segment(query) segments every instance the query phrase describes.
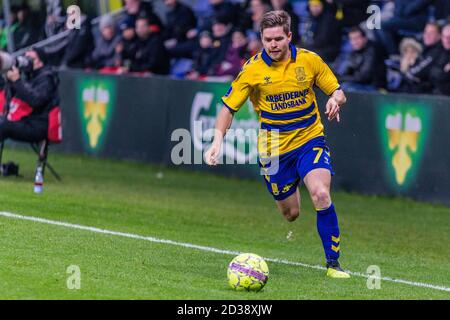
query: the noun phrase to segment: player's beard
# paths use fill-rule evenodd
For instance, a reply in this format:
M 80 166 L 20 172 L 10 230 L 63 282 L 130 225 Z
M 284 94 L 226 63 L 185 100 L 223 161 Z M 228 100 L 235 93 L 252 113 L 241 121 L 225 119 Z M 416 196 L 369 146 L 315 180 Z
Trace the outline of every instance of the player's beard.
M 286 46 L 286 47 L 278 49 L 279 50 L 278 52 L 274 52 L 269 50 L 269 55 L 273 61 L 283 61 L 287 59 L 287 55 L 289 50 L 289 46 Z

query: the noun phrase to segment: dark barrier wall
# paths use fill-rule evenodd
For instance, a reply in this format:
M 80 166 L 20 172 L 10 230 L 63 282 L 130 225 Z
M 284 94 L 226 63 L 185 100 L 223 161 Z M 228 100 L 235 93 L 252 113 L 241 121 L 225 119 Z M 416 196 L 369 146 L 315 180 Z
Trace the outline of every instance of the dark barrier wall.
M 99 156 L 176 165 L 180 164 L 189 168 L 248 178 L 259 178 L 256 149 L 256 137 L 250 129 L 258 128 L 258 119 L 248 102 L 235 116 L 233 128 L 241 130 L 241 141 L 235 142 L 227 141 L 226 161 L 254 163 L 250 165 L 225 165 L 214 168 L 192 164 L 201 162 L 201 156 L 208 143 L 215 118 L 221 107 L 220 98 L 227 91 L 229 84 L 180 81 L 163 78 L 141 78 L 125 76 L 109 76 L 79 72 L 62 72 L 60 85 L 63 112 L 64 142 L 57 148 L 63 151 L 88 154 Z M 326 126 L 327 140 L 331 149 L 335 172 L 334 187 L 367 194 L 400 195 L 427 201 L 450 204 L 450 98 L 423 96 L 367 94 L 348 94 L 348 103 L 342 111 L 341 124 L 324 122 Z M 323 108 L 326 97 L 319 96 L 319 105 Z
M 343 189 L 374 194 L 410 196 L 417 199 L 450 204 L 450 99 L 442 97 L 398 95 L 388 95 L 357 93 L 348 94 L 348 103 L 342 113 L 342 124 L 326 124 L 329 143 L 333 150 L 333 158 L 336 175 L 334 181 L 335 185 Z

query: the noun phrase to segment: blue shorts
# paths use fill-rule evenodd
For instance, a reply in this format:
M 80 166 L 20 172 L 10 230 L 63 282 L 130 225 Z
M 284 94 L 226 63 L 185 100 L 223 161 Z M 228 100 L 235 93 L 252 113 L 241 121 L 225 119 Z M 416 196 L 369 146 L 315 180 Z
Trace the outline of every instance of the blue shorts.
M 331 161 L 330 151 L 326 144 L 324 137 L 318 137 L 309 141 L 297 149 L 281 155 L 278 162 L 278 170 L 274 170 L 273 174 L 264 176 L 267 187 L 269 191 L 277 201 L 284 200 L 296 192 L 298 185 L 306 176 L 309 172 L 315 169 L 322 168 L 327 169 L 334 175 L 332 168 Z M 260 159 L 259 164 L 261 168 L 267 168 L 267 164 L 274 165 L 267 159 Z

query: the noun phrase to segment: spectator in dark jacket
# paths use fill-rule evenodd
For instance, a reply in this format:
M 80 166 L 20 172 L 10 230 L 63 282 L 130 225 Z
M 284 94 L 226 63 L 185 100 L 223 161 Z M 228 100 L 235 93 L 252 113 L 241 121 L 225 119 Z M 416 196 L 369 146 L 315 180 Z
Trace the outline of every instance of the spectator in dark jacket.
M 302 39 L 302 46 L 307 49 L 317 53 L 320 56 L 327 62 L 331 62 L 335 60 L 339 53 L 341 42 L 341 35 L 337 20 L 332 12 L 326 9 L 322 1 L 320 0 L 309 0 L 309 9 L 310 15 L 308 23 Z
M 186 77 L 191 80 L 195 80 L 205 76 L 208 72 L 211 66 L 212 55 L 213 47 L 213 41 L 211 33 L 208 31 L 204 31 L 199 34 L 198 48 L 193 55 L 194 59 L 193 70 Z
M 14 50 L 17 50 L 28 47 L 39 40 L 39 36 L 37 28 L 33 24 L 33 20 L 31 15 L 29 6 L 25 4 L 22 5 L 17 13 L 18 24 L 14 30 L 13 35 L 14 46 Z
M 68 38 L 68 45 L 65 50 L 61 65 L 66 66 L 72 68 L 84 68 L 86 65 L 86 58 L 93 49 L 94 43 L 92 34 L 91 29 L 91 21 L 86 20 L 81 26 L 81 28 L 72 30 Z
M 99 25 L 100 32 L 100 36 L 96 39 L 95 48 L 92 54 L 91 59 L 92 66 L 97 69 L 116 67 L 116 60 L 115 62 L 116 55 L 116 47 L 120 40 L 120 35 L 117 34 L 115 28 L 115 23 L 112 17 L 108 15 L 101 17 Z
M 441 27 L 435 22 L 430 22 L 426 24 L 422 37 L 422 41 L 424 48 L 424 50 L 423 54 L 427 54 L 427 53 L 435 48 L 440 45 L 441 39 Z
M 194 67 L 196 70 L 189 75 L 189 79 L 203 78 L 207 76 L 212 76 L 217 68 L 224 60 L 231 42 L 231 31 L 232 25 L 226 23 L 227 19 L 223 19 L 219 18 L 215 19 L 212 26 L 212 36 L 210 36 L 208 32 L 202 32 L 202 37 L 200 37 L 200 50 L 195 54 L 196 62 Z
M 137 40 L 134 23 L 129 19 L 125 19 L 119 26 L 121 33 L 121 39 L 116 46 L 116 66 L 123 67 L 128 70 L 136 53 Z
M 149 21 L 145 18 L 141 17 L 136 20 L 136 32 L 138 39 L 135 54 L 130 67 L 129 71 L 134 72 L 161 74 L 169 74 L 170 64 L 169 59 L 162 40 L 160 33 L 151 31 Z
M 221 17 L 226 24 L 238 25 L 239 21 L 240 14 L 237 7 L 233 4 L 227 0 L 208 0 L 212 8 L 212 16 L 205 21 L 204 25 L 199 26 L 203 30 L 211 30 L 214 21 L 217 17 Z
M 416 32 L 418 33 L 422 31 L 427 21 L 429 8 L 433 0 L 395 0 L 394 16 L 390 19 L 382 23 L 380 35 L 382 41 L 389 55 L 398 53 L 398 40 L 401 31 L 405 32 Z
M 129 19 L 134 23 L 136 23 L 138 18 L 142 17 L 146 17 L 153 32 L 162 32 L 164 28 L 160 18 L 154 13 L 153 8 L 151 3 L 140 0 L 125 0 L 125 15 L 122 20 Z
M 49 65 L 60 66 L 63 68 L 83 68 L 87 65 L 91 53 L 94 47 L 94 43 L 91 28 L 91 22 L 84 17 L 82 17 L 81 29 L 72 29 L 67 37 L 55 43 L 45 47 L 45 50 L 49 60 Z
M 441 40 L 441 30 L 438 24 L 430 22 L 425 27 L 423 35 L 423 51 L 417 62 L 406 72 L 402 84 L 401 91 L 412 93 L 428 93 L 433 90 L 430 81 L 430 73 L 431 69 L 442 49 Z
M 435 60 L 430 71 L 430 81 L 434 88 L 433 93 L 438 94 L 446 95 L 450 95 L 450 24 L 447 24 L 442 30 L 441 40 L 442 46 L 438 56 Z
M 192 53 L 196 47 L 196 27 L 197 21 L 192 9 L 176 0 L 165 0 L 164 3 L 168 9 L 166 27 L 164 34 L 165 45 L 171 57 L 183 57 L 192 58 Z
M 232 24 L 227 23 L 227 19 L 218 17 L 214 21 L 212 26 L 213 44 L 212 59 L 211 64 L 211 68 L 208 72 L 208 75 L 212 75 L 214 72 L 214 68 L 226 59 L 225 58 L 228 49 L 231 44 L 231 34 Z
M 366 35 L 362 29 L 358 27 L 353 27 L 349 32 L 349 37 L 352 48 L 352 51 L 347 61 L 343 72 L 337 75 L 338 77 L 343 89 L 349 91 L 374 91 L 376 82 L 376 69 L 383 64 L 377 61 L 377 56 L 376 49 L 373 43 L 369 41 Z
M 214 73 L 216 76 L 220 76 L 224 77 L 227 76 L 232 80 L 239 72 L 244 62 L 250 57 L 247 51 L 247 47 L 248 43 L 245 34 L 239 30 L 235 30 L 232 34 L 232 42 L 229 46 L 223 61 L 217 65 Z

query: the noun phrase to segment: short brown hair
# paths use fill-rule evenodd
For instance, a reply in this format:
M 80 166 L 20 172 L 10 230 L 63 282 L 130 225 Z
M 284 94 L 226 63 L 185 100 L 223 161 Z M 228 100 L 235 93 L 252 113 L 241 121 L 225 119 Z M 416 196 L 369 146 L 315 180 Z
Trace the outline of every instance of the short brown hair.
M 289 14 L 285 11 L 281 10 L 275 10 L 277 11 L 272 11 L 265 13 L 262 19 L 260 26 L 260 30 L 261 34 L 263 33 L 264 29 L 281 26 L 286 34 L 287 35 L 289 34 L 291 27 L 291 18 Z

